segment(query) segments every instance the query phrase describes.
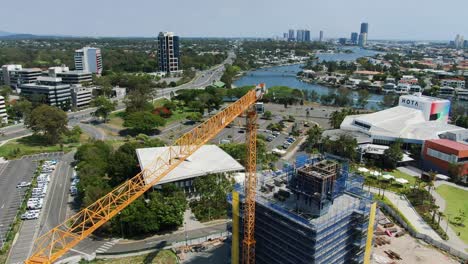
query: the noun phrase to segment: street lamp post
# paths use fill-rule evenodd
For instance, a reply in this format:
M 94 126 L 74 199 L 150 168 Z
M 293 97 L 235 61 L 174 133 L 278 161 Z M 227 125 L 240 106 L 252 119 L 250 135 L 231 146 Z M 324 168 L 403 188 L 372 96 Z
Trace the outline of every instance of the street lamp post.
M 184 226 L 185 238 L 185 245 L 188 246 L 188 241 L 187 226 L 187 222 L 184 222 Z
M 447 220 L 445 233 L 447 233 L 448 229 L 448 222 L 449 224 L 451 214 L 447 214 L 448 217 Z

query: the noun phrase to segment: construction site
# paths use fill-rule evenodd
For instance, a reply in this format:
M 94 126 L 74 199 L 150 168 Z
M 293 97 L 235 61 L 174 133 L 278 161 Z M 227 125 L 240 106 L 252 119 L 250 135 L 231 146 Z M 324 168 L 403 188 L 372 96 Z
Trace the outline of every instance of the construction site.
M 326 157 L 309 158 L 305 156 L 299 156 L 293 165 L 286 166 L 280 175 L 261 175 L 256 198 L 256 222 L 255 226 L 256 256 L 256 263 L 364 263 L 365 254 L 370 255 L 372 244 L 373 220 L 375 213 L 375 205 L 368 194 L 362 190 L 363 179 L 356 175 L 349 175 L 347 162 L 330 156 Z M 238 186 L 237 190 L 228 199 L 232 205 L 232 238 L 231 263 L 239 263 L 239 252 L 243 251 L 241 242 L 243 238 L 244 196 L 242 186 Z

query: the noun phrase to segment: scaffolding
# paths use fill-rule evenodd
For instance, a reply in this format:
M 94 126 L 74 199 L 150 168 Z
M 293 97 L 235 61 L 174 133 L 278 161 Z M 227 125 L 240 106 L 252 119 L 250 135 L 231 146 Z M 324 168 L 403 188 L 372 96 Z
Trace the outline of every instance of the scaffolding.
M 370 196 L 361 190 L 363 180 L 359 175 L 349 174 L 347 161 L 330 157 L 327 162 L 324 155 L 312 157 L 302 156 L 297 158 L 293 164 L 285 164 L 280 171 L 266 173 L 261 181 L 256 199 L 256 219 L 255 238 L 257 242 L 256 255 L 256 263 L 363 263 L 371 203 Z M 329 179 L 334 177 L 333 202 L 324 215 L 314 215 L 309 212 L 297 209 L 297 200 L 294 196 L 294 191 L 289 188 L 300 177 L 301 171 L 310 174 L 317 172 L 324 181 L 311 182 L 317 186 L 327 185 Z M 242 207 L 244 202 L 243 187 L 238 185 L 235 191 L 239 193 L 240 212 L 235 213 L 243 218 Z M 305 175 L 303 181 L 308 181 L 309 175 Z M 230 195 L 227 200 L 232 203 L 233 199 Z M 242 230 L 242 226 L 236 228 Z

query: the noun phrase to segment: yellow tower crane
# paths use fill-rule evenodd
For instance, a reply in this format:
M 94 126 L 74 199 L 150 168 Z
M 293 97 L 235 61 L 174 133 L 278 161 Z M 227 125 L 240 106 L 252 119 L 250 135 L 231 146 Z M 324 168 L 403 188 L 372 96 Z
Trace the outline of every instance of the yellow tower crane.
M 144 193 L 151 188 L 198 149 L 215 136 L 237 117 L 246 111 L 247 115 L 247 160 L 246 165 L 244 224 L 243 257 L 242 263 L 255 263 L 255 241 L 254 237 L 255 221 L 256 164 L 256 113 L 254 105 L 256 101 L 260 99 L 265 90 L 257 89 L 250 91 L 244 96 L 197 127 L 182 136 L 164 153 L 143 170 L 132 178 L 117 187 L 106 195 L 38 238 L 35 241 L 33 254 L 24 262 L 28 264 L 50 264 L 57 260 L 81 241 L 116 215 Z

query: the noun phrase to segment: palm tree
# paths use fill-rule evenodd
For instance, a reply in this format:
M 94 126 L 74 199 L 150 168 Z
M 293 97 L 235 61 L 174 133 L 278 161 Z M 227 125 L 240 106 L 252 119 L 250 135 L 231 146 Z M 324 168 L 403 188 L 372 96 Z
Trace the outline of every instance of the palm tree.
M 445 216 L 443 212 L 439 211 L 438 212 L 438 226 L 440 226 L 440 222 L 442 216 L 443 218 Z
M 438 211 L 438 210 L 440 207 L 434 204 L 432 204 L 430 210 L 432 210 L 432 218 L 431 222 L 434 223 L 435 219 L 435 216 Z

